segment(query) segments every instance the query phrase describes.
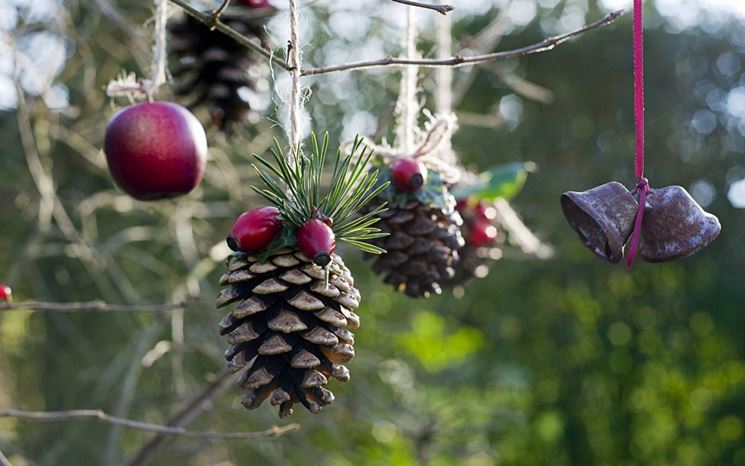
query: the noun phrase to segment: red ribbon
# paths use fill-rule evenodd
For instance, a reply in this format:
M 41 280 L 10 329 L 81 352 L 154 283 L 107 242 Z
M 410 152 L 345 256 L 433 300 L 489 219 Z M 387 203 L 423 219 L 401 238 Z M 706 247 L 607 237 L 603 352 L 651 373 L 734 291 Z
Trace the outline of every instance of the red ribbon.
M 644 74 L 643 25 L 642 0 L 634 0 L 633 9 L 633 55 L 634 77 L 634 113 L 636 142 L 635 151 L 635 173 L 637 180 L 636 189 L 639 193 L 639 202 L 634 227 L 628 252 L 626 256 L 627 267 L 632 267 L 638 249 L 647 194 L 649 190 L 648 180 L 644 176 L 645 142 Z

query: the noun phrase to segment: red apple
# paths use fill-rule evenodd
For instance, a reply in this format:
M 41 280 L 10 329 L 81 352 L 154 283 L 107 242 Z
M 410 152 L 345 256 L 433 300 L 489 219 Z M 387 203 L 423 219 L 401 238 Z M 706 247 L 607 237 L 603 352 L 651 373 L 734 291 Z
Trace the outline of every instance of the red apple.
M 426 167 L 415 159 L 407 157 L 403 157 L 395 160 L 391 167 L 391 176 L 393 185 L 400 191 L 410 192 L 414 192 L 421 188 L 426 181 L 427 171 Z
M 480 220 L 476 220 L 471 226 L 468 238 L 468 244 L 473 247 L 481 247 L 493 244 L 497 237 L 497 230 L 495 226 L 488 221 Z
M 331 256 L 335 249 L 335 236 L 331 228 L 321 220 L 317 219 L 311 219 L 302 225 L 298 230 L 296 234 L 299 249 L 305 254 L 313 259 L 314 263 L 320 266 L 326 266 L 331 260 Z
M 279 212 L 277 208 L 269 206 L 251 210 L 243 213 L 236 220 L 227 239 L 228 246 L 235 251 L 240 251 L 251 254 L 259 251 L 267 247 L 282 228 L 282 223 L 279 218 Z
M 141 200 L 154 200 L 179 196 L 190 192 L 202 181 L 207 155 L 207 143 L 204 129 L 194 115 L 182 106 L 168 102 L 139 103 L 124 109 L 113 116 L 106 130 L 104 148 L 111 175 L 119 186 L 134 198 Z
M 8 286 L 4 284 L 0 283 L 0 302 L 5 302 L 9 303 L 12 302 L 12 289 Z

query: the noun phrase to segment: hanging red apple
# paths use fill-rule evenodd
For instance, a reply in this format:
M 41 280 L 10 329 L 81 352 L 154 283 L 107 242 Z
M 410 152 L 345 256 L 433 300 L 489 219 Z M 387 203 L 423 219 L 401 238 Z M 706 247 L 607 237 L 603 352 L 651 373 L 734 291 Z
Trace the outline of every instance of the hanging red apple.
M 9 303 L 12 302 L 12 289 L 8 286 L 4 284 L 0 283 L 0 302 L 5 302 Z
M 207 155 L 207 143 L 204 129 L 195 117 L 182 106 L 167 102 L 154 102 L 132 105 L 118 112 L 110 121 L 105 134 L 104 148 L 111 175 L 119 186 L 134 198 L 141 200 L 154 200 L 175 197 L 189 193 L 202 181 Z
M 273 207 L 263 207 L 248 211 L 240 215 L 236 220 L 227 239 L 228 246 L 235 251 L 241 251 L 249 254 L 257 252 L 267 247 L 282 228 L 282 223 L 279 217 L 279 212 L 277 208 Z
M 391 167 L 391 177 L 393 185 L 400 191 L 410 192 L 414 192 L 421 188 L 426 181 L 427 171 L 426 167 L 415 159 L 407 157 L 403 157 L 395 160 Z
M 321 220 L 315 219 L 311 219 L 302 225 L 298 230 L 296 235 L 299 249 L 305 254 L 312 259 L 314 263 L 320 266 L 327 266 L 331 260 L 331 256 L 335 249 L 335 236 L 331 228 Z

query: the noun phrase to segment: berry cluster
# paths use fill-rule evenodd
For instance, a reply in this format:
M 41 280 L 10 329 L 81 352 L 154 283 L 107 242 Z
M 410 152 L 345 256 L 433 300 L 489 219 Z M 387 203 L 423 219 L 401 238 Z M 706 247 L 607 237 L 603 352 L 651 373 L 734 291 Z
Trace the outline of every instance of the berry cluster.
M 233 251 L 254 254 L 269 247 L 278 236 L 283 228 L 279 210 L 275 207 L 267 206 L 245 212 L 236 219 L 227 238 L 227 244 Z M 330 224 L 332 224 L 331 219 L 324 219 L 320 218 L 312 218 L 301 225 L 295 232 L 295 237 L 298 249 L 311 258 L 316 265 L 327 266 L 330 262 L 336 246 L 336 239 Z

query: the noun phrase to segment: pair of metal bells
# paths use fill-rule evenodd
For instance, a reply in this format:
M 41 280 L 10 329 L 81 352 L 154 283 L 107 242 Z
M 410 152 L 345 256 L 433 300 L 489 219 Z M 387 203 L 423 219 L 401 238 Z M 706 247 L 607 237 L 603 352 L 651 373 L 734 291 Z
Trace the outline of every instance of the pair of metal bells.
M 646 198 L 641 235 L 640 254 L 646 262 L 664 262 L 692 255 L 713 242 L 722 230 L 718 218 L 708 213 L 680 185 L 650 190 Z M 561 206 L 567 220 L 585 246 L 601 258 L 616 264 L 623 258 L 624 248 L 632 232 L 638 207 L 638 201 L 625 186 L 617 182 L 610 182 L 584 192 L 566 192 L 561 197 Z

